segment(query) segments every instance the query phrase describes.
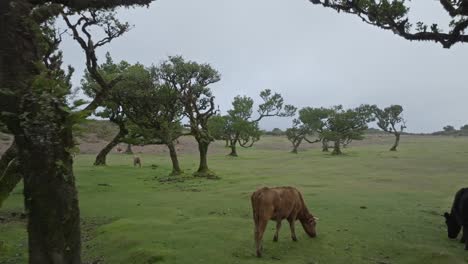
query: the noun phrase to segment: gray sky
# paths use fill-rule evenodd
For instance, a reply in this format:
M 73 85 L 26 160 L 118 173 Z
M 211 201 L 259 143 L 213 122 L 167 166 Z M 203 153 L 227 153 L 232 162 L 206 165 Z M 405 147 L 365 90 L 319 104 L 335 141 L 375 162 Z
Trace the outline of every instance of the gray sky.
M 259 91 L 267 88 L 282 94 L 286 103 L 300 107 L 309 106 L 316 107 L 342 104 L 346 107 L 353 107 L 365 103 L 387 106 L 391 104 L 401 104 L 404 108 L 404 116 L 407 120 L 408 132 L 429 132 L 439 130 L 445 125 L 450 124 L 458 127 L 468 122 L 467 108 L 468 90 L 468 45 L 458 44 L 448 50 L 435 43 L 408 42 L 391 33 L 363 23 L 355 16 L 342 14 L 311 4 L 306 0 L 157 0 L 149 8 L 123 9 L 119 11 L 119 18 L 135 26 L 131 31 L 100 50 L 100 55 L 109 50 L 116 61 L 126 60 L 132 63 L 137 62 L 147 65 L 157 63 L 171 55 L 183 55 L 186 59 L 209 63 L 222 74 L 222 80 L 211 87 L 222 112 L 228 110 L 233 97 L 239 94 L 250 96 L 257 100 Z M 413 8 L 412 19 L 434 22 L 447 20 L 436 1 L 419 0 Z M 63 43 L 66 64 L 72 64 L 76 69 L 74 81 L 78 86 L 84 67 L 84 55 L 76 43 L 69 39 Z M 272 118 L 261 122 L 264 129 L 283 128 L 290 126 L 291 118 Z

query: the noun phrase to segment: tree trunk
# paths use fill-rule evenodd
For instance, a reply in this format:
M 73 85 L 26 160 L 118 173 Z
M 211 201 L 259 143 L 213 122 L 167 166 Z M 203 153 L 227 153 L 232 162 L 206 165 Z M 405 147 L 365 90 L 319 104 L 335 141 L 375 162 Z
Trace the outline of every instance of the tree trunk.
M 172 163 L 172 171 L 171 175 L 178 175 L 182 174 L 182 170 L 180 168 L 178 159 L 176 149 L 173 142 L 170 142 L 167 146 L 169 150 Z
M 229 156 L 236 157 L 238 156 L 237 151 L 236 144 L 237 146 L 237 140 L 233 140 L 235 141 L 231 141 L 230 148 L 231 148 L 231 152 L 230 152 Z
M 332 155 L 341 155 L 342 153 L 340 147 L 340 142 L 341 141 L 337 140 L 334 142 L 334 146 L 333 150 Z
M 394 134 L 395 136 L 395 140 L 394 144 L 391 148 L 390 151 L 397 151 L 397 148 L 399 144 L 401 134 L 400 133 L 396 133 Z
M 81 264 L 80 215 L 75 180 L 72 167 L 73 163 L 72 156 L 67 150 L 74 146 L 71 128 L 63 128 L 58 131 L 44 132 L 33 128 L 28 133 L 29 135 L 16 137 L 18 145 L 18 156 L 24 181 L 24 189 L 25 209 L 28 216 L 29 252 L 29 264 Z
M 322 150 L 323 152 L 327 152 L 329 151 L 328 140 L 322 140 Z
M 122 139 L 125 135 L 126 134 L 124 130 L 119 130 L 118 134 L 100 151 L 96 157 L 94 164 L 96 166 L 101 166 L 106 165 L 106 158 L 108 154 L 114 147 L 120 143 Z
M 298 150 L 298 146 L 297 145 L 293 145 L 293 149 L 292 149 L 291 153 L 297 154 L 298 152 L 297 148 Z
M 198 140 L 198 144 L 200 159 L 198 171 L 194 173 L 194 176 L 198 177 L 217 178 L 215 174 L 209 170 L 207 162 L 207 155 L 209 144 L 209 143 L 200 140 L 199 142 Z
M 133 153 L 132 149 L 131 144 L 127 144 L 127 148 L 126 149 L 125 154 L 133 154 Z
M 67 126 L 69 113 L 62 110 L 67 107 L 62 104 L 60 98 L 56 98 L 49 89 L 32 88 L 31 84 L 40 72 L 38 65 L 42 58 L 37 48 L 41 37 L 30 16 L 32 8 L 31 2 L 19 0 L 14 1 L 6 0 L 0 2 L 0 87 L 6 91 L 0 98 L 0 110 L 3 120 L 15 137 L 18 153 L 17 157 L 24 185 L 24 203 L 28 219 L 27 223 L 29 260 L 30 264 L 81 264 L 80 216 L 77 194 L 72 166 L 72 155 L 69 151 L 73 149 L 74 145 L 71 126 Z
M 297 154 L 298 152 L 298 148 L 300 145 L 302 141 L 302 139 L 299 139 L 301 140 L 297 140 L 296 142 L 293 142 L 293 148 L 291 152 L 292 153 Z

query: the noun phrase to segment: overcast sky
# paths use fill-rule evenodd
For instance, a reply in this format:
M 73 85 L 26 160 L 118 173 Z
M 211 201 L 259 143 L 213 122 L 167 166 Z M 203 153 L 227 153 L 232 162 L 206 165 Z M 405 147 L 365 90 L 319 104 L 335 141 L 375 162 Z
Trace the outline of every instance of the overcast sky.
M 347 107 L 354 107 L 364 103 L 376 104 L 382 107 L 392 104 L 401 104 L 404 108 L 404 116 L 407 120 L 408 132 L 429 132 L 439 130 L 445 125 L 450 124 L 456 127 L 468 123 L 467 104 L 468 94 L 468 45 L 458 44 L 448 50 L 435 43 L 408 42 L 391 33 L 363 23 L 355 16 L 342 14 L 311 4 L 305 0 L 159 0 L 148 8 L 125 9 L 119 10 L 119 18 L 135 26 L 131 31 L 100 50 L 99 55 L 109 50 L 116 61 L 126 60 L 132 63 L 139 62 L 146 65 L 157 63 L 171 55 L 183 55 L 186 59 L 209 63 L 223 75 L 221 81 L 212 86 L 218 104 L 223 112 L 229 109 L 233 97 L 239 94 L 258 98 L 258 92 L 267 88 L 282 94 L 286 103 L 302 107 L 308 106 L 317 107 L 341 104 Z M 447 21 L 436 1 L 419 0 L 412 10 L 412 18 L 430 22 Z M 69 39 L 62 44 L 66 63 L 76 67 L 74 82 L 78 86 L 84 67 L 84 56 L 76 43 Z M 271 129 L 275 127 L 285 128 L 291 125 L 291 118 L 271 118 L 262 122 L 262 128 Z

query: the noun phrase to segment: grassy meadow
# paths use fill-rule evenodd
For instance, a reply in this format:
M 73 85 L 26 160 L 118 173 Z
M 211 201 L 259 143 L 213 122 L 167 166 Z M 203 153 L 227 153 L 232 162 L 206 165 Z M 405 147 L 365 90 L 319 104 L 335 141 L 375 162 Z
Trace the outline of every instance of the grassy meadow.
M 468 254 L 460 243 L 447 238 L 442 213 L 450 208 L 454 193 L 461 187 L 468 185 L 468 137 L 419 136 L 403 136 L 399 152 L 388 152 L 393 137 L 371 139 L 351 145 L 343 151 L 347 154 L 336 158 L 320 151 L 316 143 L 296 155 L 290 153 L 284 137 L 265 137 L 252 149 L 238 149 L 240 158 L 227 157 L 228 149 L 224 149 L 223 142 L 214 143 L 208 164 L 222 179 L 210 180 L 189 177 L 196 168 L 198 160 L 196 153 L 180 153 L 180 162 L 188 177 L 175 181 L 167 181 L 171 163 L 167 154 L 142 154 L 143 168 L 132 168 L 132 156 L 120 154 L 109 155 L 107 167 L 92 167 L 93 155 L 78 155 L 74 164 L 78 187 L 83 228 L 83 256 L 86 263 L 134 264 L 167 263 L 278 263 L 327 264 L 358 263 L 389 264 L 420 263 L 449 264 L 468 263 Z M 309 239 L 298 222 L 297 228 L 298 242 L 291 242 L 289 228 L 285 220 L 277 243 L 273 243 L 274 222 L 269 223 L 264 239 L 264 256 L 261 260 L 254 256 L 253 225 L 249 195 L 260 186 L 296 186 L 302 191 L 309 209 L 320 218 L 317 228 L 318 238 Z M 22 212 L 22 188 L 18 187 L 0 210 L 0 249 L 0 263 L 26 263 L 27 251 L 25 220 L 11 214 Z

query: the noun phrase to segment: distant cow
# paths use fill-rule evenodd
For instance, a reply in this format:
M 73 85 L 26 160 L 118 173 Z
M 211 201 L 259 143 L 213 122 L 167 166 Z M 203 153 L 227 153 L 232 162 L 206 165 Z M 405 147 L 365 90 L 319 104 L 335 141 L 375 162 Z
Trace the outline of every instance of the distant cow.
M 141 169 L 141 160 L 139 156 L 134 156 L 133 159 L 134 168 L 135 167 L 138 165 Z
M 287 219 L 289 223 L 291 231 L 291 237 L 293 241 L 298 241 L 295 232 L 295 221 L 299 219 L 306 233 L 311 237 L 316 237 L 316 218 L 309 212 L 301 194 L 296 188 L 290 187 L 282 187 L 270 188 L 264 187 L 254 192 L 251 196 L 251 200 L 253 212 L 253 216 L 255 225 L 255 233 L 256 253 L 258 257 L 261 257 L 263 248 L 262 243 L 263 235 L 269 220 L 273 220 L 276 221 L 276 232 L 273 239 L 276 243 L 278 239 L 278 234 L 281 226 L 281 222 L 283 219 Z
M 460 242 L 465 244 L 465 250 L 468 250 L 468 188 L 462 188 L 456 193 L 455 197 L 450 214 L 446 212 L 444 215 L 447 227 L 448 235 L 449 239 L 456 239 L 463 226 L 462 236 Z

